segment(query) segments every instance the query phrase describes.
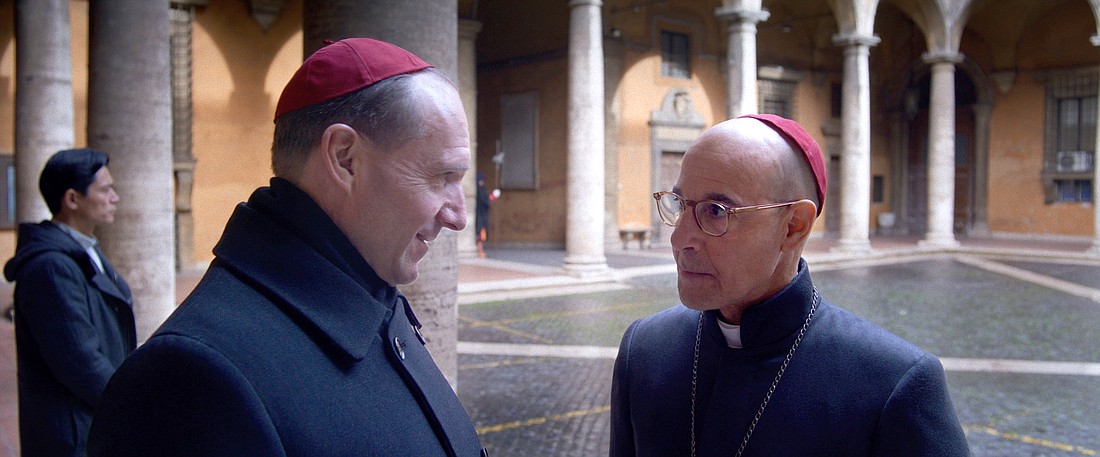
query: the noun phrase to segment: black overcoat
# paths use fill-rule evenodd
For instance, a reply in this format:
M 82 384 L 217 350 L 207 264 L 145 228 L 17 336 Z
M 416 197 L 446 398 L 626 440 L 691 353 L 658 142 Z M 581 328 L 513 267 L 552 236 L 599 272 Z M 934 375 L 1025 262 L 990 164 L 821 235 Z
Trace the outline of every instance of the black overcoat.
M 950 398 L 942 365 L 935 356 L 822 298 L 806 332 L 746 445 L 743 456 L 798 456 L 958 457 L 970 455 L 966 438 Z M 694 365 L 696 382 L 694 425 L 697 456 L 734 456 L 808 315 L 815 291 L 805 262 L 800 262 L 800 271 L 792 283 L 774 297 L 745 311 L 741 323 L 742 349 L 729 349 L 712 310 L 703 314 L 697 367 L 693 362 L 701 313 L 679 305 L 633 323 L 624 335 L 614 369 L 611 411 L 611 456 L 690 456 L 692 417 L 692 374 Z
M 100 252 L 104 273 L 97 270 L 87 252 L 73 238 L 52 222 L 46 221 L 36 224 L 20 224 L 16 254 L 5 266 L 5 278 L 15 282 L 14 296 L 21 453 L 25 456 L 83 456 L 93 411 L 109 378 L 135 346 L 135 328 L 130 288 Z
M 273 179 L 271 188 L 261 188 L 235 210 L 215 251 L 216 259 L 193 292 L 157 332 L 125 362 L 109 384 L 92 427 L 89 455 L 98 456 L 478 456 L 482 448 L 470 419 L 412 327 L 406 303 L 394 288 L 383 283 L 326 215 L 305 194 L 286 181 Z

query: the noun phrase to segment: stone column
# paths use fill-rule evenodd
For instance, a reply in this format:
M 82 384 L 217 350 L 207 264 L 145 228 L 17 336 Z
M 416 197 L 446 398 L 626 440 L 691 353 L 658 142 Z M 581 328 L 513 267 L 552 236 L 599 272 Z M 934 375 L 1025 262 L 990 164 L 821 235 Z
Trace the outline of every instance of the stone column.
M 170 37 L 171 59 L 172 127 L 172 147 L 175 190 L 174 196 L 175 212 L 176 266 L 177 270 L 190 269 L 194 264 L 194 220 L 192 208 L 192 195 L 196 162 L 192 150 L 193 107 L 192 102 L 192 33 L 194 12 L 199 0 L 175 0 L 171 2 L 170 18 L 172 27 Z
M 840 168 L 840 240 L 835 250 L 854 253 L 866 253 L 871 251 L 869 240 L 870 188 L 871 181 L 870 156 L 870 94 L 869 71 L 869 47 L 879 44 L 879 38 L 873 36 L 839 35 L 833 38 L 834 44 L 845 47 L 844 56 L 844 76 L 842 88 L 842 148 Z
M 1094 213 L 1094 227 L 1093 242 L 1091 247 L 1088 252 L 1100 257 L 1100 122 L 1097 122 L 1097 130 L 1096 139 L 1097 143 L 1094 148 L 1093 156 L 1092 199 L 1092 205 Z M 1090 42 L 1095 46 L 1100 47 L 1100 35 L 1090 36 Z M 1100 97 L 1097 97 L 1098 103 L 1100 105 Z M 1094 5 L 1094 13 L 1098 8 Z
M 571 275 L 582 276 L 607 273 L 607 266 L 604 250 L 604 174 L 605 168 L 604 145 L 604 70 L 600 0 L 571 0 L 568 61 L 568 116 L 566 255 L 563 266 Z
M 457 5 L 453 0 L 312 0 L 303 12 L 304 51 L 306 56 L 321 46 L 325 38 L 335 40 L 351 37 L 372 37 L 390 42 L 415 54 L 453 79 L 458 80 L 458 28 Z M 458 252 L 457 233 L 443 229 L 420 264 L 418 281 L 400 288 L 407 297 L 419 320 L 425 326 L 422 330 L 429 352 L 450 384 L 457 389 L 457 302 Z
M 729 119 L 745 114 L 757 113 L 759 109 L 757 99 L 756 24 L 767 19 L 771 13 L 762 9 L 746 9 L 739 6 L 727 6 L 716 9 L 715 15 L 720 20 L 729 21 L 727 49 L 727 78 L 728 102 L 727 111 Z
M 977 104 L 973 107 L 975 123 L 974 148 L 975 156 L 973 169 L 974 177 L 974 197 L 973 206 L 974 210 L 973 225 L 970 232 L 976 235 L 988 236 L 991 232 L 988 221 L 989 191 L 988 187 L 989 163 L 989 138 L 992 104 Z
M 921 246 L 933 248 L 949 248 L 959 245 L 953 234 L 954 221 L 955 155 L 955 94 L 954 79 L 955 65 L 963 60 L 961 54 L 944 52 L 924 55 L 924 60 L 931 64 L 931 88 L 929 112 L 929 145 L 927 170 L 928 182 L 928 224 L 924 239 L 919 242 Z
M 51 214 L 38 189 L 39 176 L 48 158 L 58 150 L 73 148 L 74 142 L 74 121 L 69 4 L 69 0 L 17 0 L 15 6 L 16 64 L 15 69 L 16 88 L 15 101 L 14 161 L 16 170 L 16 221 L 21 222 L 36 222 L 51 218 Z
M 458 254 L 460 258 L 473 258 L 478 256 L 477 239 L 479 235 L 476 230 L 476 210 L 477 140 L 477 81 L 476 38 L 482 27 L 480 21 L 462 19 L 458 20 L 458 48 L 457 64 L 459 88 L 469 127 L 470 148 L 472 156 L 471 168 L 462 181 L 466 201 L 467 227 L 458 234 Z
M 175 249 L 173 237 L 173 182 L 171 93 L 169 87 L 169 3 L 144 0 L 118 0 L 90 3 L 88 134 L 89 146 L 111 154 L 110 168 L 120 200 L 114 223 L 99 228 L 104 252 L 132 287 L 139 340 L 145 340 L 175 308 Z

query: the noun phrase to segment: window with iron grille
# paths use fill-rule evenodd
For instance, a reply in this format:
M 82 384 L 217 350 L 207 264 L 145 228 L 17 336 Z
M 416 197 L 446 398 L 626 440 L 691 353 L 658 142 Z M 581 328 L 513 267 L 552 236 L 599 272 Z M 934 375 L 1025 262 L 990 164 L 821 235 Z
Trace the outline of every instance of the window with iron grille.
M 757 80 L 760 113 L 775 114 L 789 119 L 793 117 L 795 81 L 764 79 Z
M 1092 187 L 1092 177 L 1095 164 L 1097 121 L 1097 88 L 1098 82 L 1096 73 L 1075 73 L 1053 77 L 1048 84 L 1047 91 L 1045 154 L 1043 177 L 1047 203 L 1064 202 L 1093 202 Z
M 690 61 L 690 43 L 688 35 L 669 31 L 661 31 L 661 49 L 662 57 L 661 72 L 662 76 L 668 77 L 688 79 L 691 77 Z

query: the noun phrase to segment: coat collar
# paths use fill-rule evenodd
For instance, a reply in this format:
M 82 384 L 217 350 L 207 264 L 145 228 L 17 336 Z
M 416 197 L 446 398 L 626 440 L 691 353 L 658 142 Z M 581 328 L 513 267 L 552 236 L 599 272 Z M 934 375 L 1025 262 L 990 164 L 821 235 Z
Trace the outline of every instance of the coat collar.
M 743 313 L 741 321 L 741 336 L 743 349 L 753 349 L 778 343 L 786 340 L 803 325 L 812 303 L 814 286 L 811 280 L 806 260 L 800 259 L 796 276 L 788 285 L 773 297 L 749 308 Z M 723 347 L 727 344 L 717 324 L 718 311 L 707 311 L 706 316 L 708 330 L 706 335 L 710 340 L 719 341 Z
M 112 297 L 128 306 L 132 306 L 132 298 L 131 291 L 124 279 L 119 276 L 98 246 L 94 247 L 102 262 L 104 268 L 102 272 L 96 267 L 88 253 L 76 239 L 53 222 L 48 220 L 38 223 L 24 223 L 19 225 L 16 255 L 5 265 L 4 274 L 10 282 L 17 280 L 19 272 L 27 262 L 46 252 L 58 252 L 71 258 L 78 266 L 90 284 L 105 295 Z
M 251 280 L 256 287 L 266 290 L 287 307 L 287 312 L 298 315 L 318 334 L 355 361 L 364 359 L 374 338 L 394 312 L 398 297 L 397 291 L 378 278 L 335 224 L 308 196 L 288 182 L 275 178 L 272 187 L 257 189 L 248 202 L 238 205 L 228 223 L 222 238 L 214 249 L 215 256 L 224 266 Z

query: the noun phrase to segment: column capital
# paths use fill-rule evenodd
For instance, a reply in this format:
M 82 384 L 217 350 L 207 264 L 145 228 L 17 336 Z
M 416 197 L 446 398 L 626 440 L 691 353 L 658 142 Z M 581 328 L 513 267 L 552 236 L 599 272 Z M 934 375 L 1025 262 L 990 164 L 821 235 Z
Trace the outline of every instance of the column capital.
M 728 7 L 720 7 L 715 10 L 715 16 L 720 20 L 725 20 L 737 23 L 758 23 L 767 20 L 770 16 L 770 12 L 764 9 L 748 9 L 736 7 Z
M 958 64 L 964 62 L 964 57 L 962 53 L 949 51 L 938 51 L 934 52 L 929 52 L 922 54 L 921 58 L 926 63 L 933 64 L 942 63 Z
M 570 0 L 568 7 L 572 8 L 580 6 L 589 6 L 602 7 L 603 3 L 602 0 Z
M 842 34 L 837 34 L 832 37 L 832 41 L 834 45 L 845 47 L 856 46 L 863 46 L 870 47 L 875 46 L 881 42 L 881 40 L 878 36 L 874 35 Z

